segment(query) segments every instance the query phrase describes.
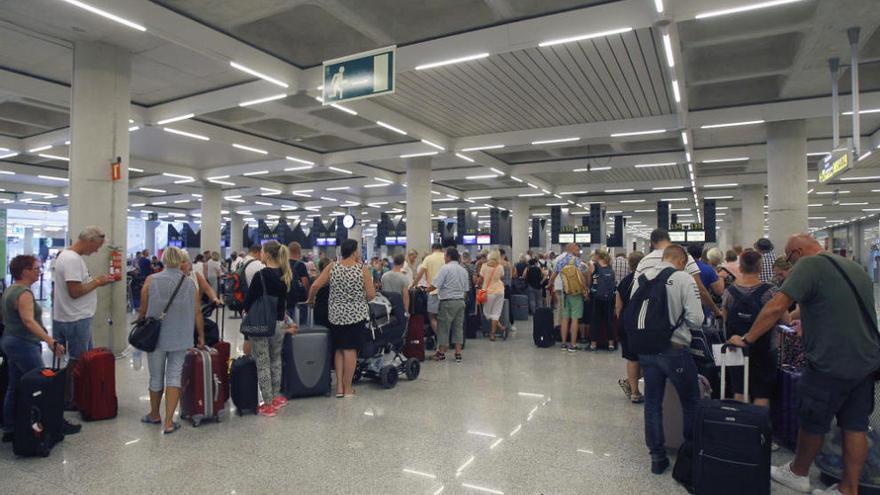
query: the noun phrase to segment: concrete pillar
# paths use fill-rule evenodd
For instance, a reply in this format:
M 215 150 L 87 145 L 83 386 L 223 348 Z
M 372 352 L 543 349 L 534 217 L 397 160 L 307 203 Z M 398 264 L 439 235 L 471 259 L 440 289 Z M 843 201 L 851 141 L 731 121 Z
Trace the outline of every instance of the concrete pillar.
M 407 160 L 407 170 L 406 181 L 407 185 L 406 224 L 407 248 L 412 248 L 418 251 L 420 257 L 430 253 L 431 234 L 431 159 L 427 157 L 418 157 Z
M 219 187 L 211 187 L 207 186 L 203 189 L 201 206 L 202 212 L 201 222 L 200 249 L 203 252 L 207 250 L 220 252 L 221 219 L 222 191 Z M 237 216 L 234 212 L 232 216 Z
M 70 122 L 69 206 L 69 235 L 74 238 L 87 226 L 94 225 L 104 230 L 106 236 L 104 246 L 95 254 L 84 258 L 91 275 L 95 276 L 108 273 L 111 247 L 126 253 L 128 186 L 130 91 L 130 56 L 126 49 L 101 43 L 84 41 L 74 43 Z M 128 326 L 126 308 L 126 284 L 122 281 L 97 289 L 97 309 L 91 327 L 94 346 L 107 346 L 119 354 L 127 345 Z M 122 159 L 121 178 L 113 182 L 111 174 L 111 163 L 118 157 Z
M 732 249 L 734 245 L 742 244 L 741 239 L 742 212 L 741 208 L 734 208 L 730 210 L 730 216 L 729 237 L 730 246 Z
M 34 255 L 34 250 L 33 246 L 34 242 L 34 231 L 33 227 L 27 227 L 24 229 L 23 246 L 23 254 L 28 255 Z
M 742 200 L 741 233 L 740 242 L 744 248 L 753 246 L 756 241 L 764 235 L 764 211 L 763 207 L 764 203 L 764 188 L 759 185 L 748 185 L 742 187 Z
M 243 242 L 243 230 L 244 226 L 243 217 L 233 212 L 230 216 L 230 248 L 236 252 L 240 252 L 244 251 Z
M 790 234 L 808 232 L 808 212 L 806 148 L 806 126 L 803 120 L 772 122 L 767 124 L 767 170 L 769 229 L 769 236 L 775 247 L 777 253 L 781 252 Z
M 512 222 L 511 226 L 512 234 L 512 252 L 513 256 L 517 257 L 522 253 L 526 253 L 529 248 L 529 239 L 528 230 L 530 225 L 529 208 L 529 201 L 524 198 L 518 198 L 513 200 L 511 209 L 512 215 Z
M 157 221 L 145 221 L 145 234 L 144 239 L 145 245 L 145 249 L 149 250 L 151 255 L 156 253 L 156 244 L 155 239 L 156 229 L 160 223 Z

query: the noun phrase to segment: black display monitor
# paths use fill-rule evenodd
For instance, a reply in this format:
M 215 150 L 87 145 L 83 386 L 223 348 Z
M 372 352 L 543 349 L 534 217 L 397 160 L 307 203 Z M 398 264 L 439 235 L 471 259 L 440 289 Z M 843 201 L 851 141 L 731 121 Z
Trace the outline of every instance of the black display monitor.
M 681 243 L 686 242 L 686 231 L 669 231 L 670 241 L 674 243 Z
M 575 242 L 575 234 L 573 233 L 560 233 L 559 232 L 558 237 L 559 244 L 567 244 Z

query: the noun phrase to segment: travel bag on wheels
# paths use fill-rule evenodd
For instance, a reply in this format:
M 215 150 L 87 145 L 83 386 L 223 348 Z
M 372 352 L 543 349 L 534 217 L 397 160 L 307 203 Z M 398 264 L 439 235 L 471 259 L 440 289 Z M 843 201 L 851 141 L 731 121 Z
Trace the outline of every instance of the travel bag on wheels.
M 799 425 L 797 410 L 797 387 L 803 372 L 803 368 L 797 366 L 797 360 L 787 362 L 786 358 L 791 358 L 791 354 L 787 350 L 795 339 L 799 339 L 796 335 L 782 332 L 780 336 L 780 358 L 777 371 L 777 384 L 775 393 L 771 401 L 771 411 L 774 437 L 779 444 L 792 450 L 796 448 Z
M 329 396 L 331 392 L 331 345 L 329 331 L 326 327 L 314 324 L 314 311 L 309 306 L 306 324 L 300 324 L 296 335 L 285 334 L 282 349 L 282 377 L 281 390 L 283 395 L 289 399 L 293 398 L 323 395 Z M 297 313 L 293 321 L 301 321 Z M 281 327 L 275 331 L 284 331 Z M 271 398 L 263 398 L 268 402 Z
M 743 348 L 744 360 L 744 402 L 729 400 L 700 401 L 695 415 L 693 442 L 693 481 L 694 493 L 698 495 L 770 495 L 770 471 L 772 435 L 769 408 L 749 404 L 749 367 L 748 348 Z M 730 346 L 725 345 L 721 349 L 724 356 L 721 368 L 721 396 L 725 397 L 727 350 Z
M 408 322 L 407 339 L 404 348 L 403 354 L 408 358 L 414 358 L 420 361 L 425 361 L 425 319 L 424 315 L 411 313 Z
M 558 333 L 558 328 L 554 326 L 554 319 L 553 310 L 546 307 L 536 309 L 533 322 L 533 339 L 536 346 L 544 348 L 553 346 L 555 342 L 555 337 Z
M 61 359 L 53 359 L 53 368 L 40 368 L 29 371 L 22 376 L 16 388 L 13 451 L 16 455 L 25 457 L 34 456 L 47 457 L 56 443 L 63 441 L 63 417 L 66 371 L 61 368 Z
M 232 401 L 236 409 L 238 415 L 251 414 L 256 414 L 259 405 L 258 390 L 258 374 L 256 364 L 253 358 L 249 356 L 241 356 L 232 361 L 230 375 L 230 386 Z
M 529 317 L 529 299 L 527 295 L 521 294 L 515 294 L 511 296 L 510 303 L 511 316 L 513 321 L 527 321 Z
M 180 418 L 191 420 L 194 427 L 198 427 L 204 420 L 220 421 L 225 413 L 225 407 L 226 397 L 225 393 L 227 376 L 228 371 L 224 359 L 218 351 L 207 346 L 203 349 L 193 348 L 187 350 L 183 372 L 182 394 L 180 402 Z
M 110 419 L 116 417 L 118 410 L 115 376 L 115 358 L 112 352 L 105 348 L 96 348 L 82 354 L 73 369 L 73 374 L 75 401 L 83 419 L 87 421 Z

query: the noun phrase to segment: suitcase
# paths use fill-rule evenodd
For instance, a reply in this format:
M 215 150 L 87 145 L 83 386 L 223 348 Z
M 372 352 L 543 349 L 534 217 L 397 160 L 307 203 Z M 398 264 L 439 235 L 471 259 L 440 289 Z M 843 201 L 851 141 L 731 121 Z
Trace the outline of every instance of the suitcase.
M 180 418 L 191 420 L 194 427 L 198 427 L 204 420 L 220 421 L 225 413 L 225 406 L 226 398 L 223 391 L 225 387 L 227 368 L 222 356 L 213 348 L 207 347 L 203 349 L 192 348 L 187 351 L 183 372 L 182 394 L 180 402 Z
M 297 335 L 285 334 L 282 349 L 282 377 L 281 390 L 283 395 L 289 399 L 294 398 L 322 395 L 329 396 L 331 392 L 331 345 L 329 331 L 326 327 L 314 324 L 314 311 L 309 307 L 306 325 L 300 324 Z M 301 321 L 295 314 L 294 321 Z M 264 401 L 272 400 L 264 397 Z
M 533 324 L 533 339 L 536 346 L 544 348 L 553 346 L 555 342 L 555 338 L 554 333 L 558 335 L 558 327 L 554 327 L 553 322 L 553 311 L 549 308 L 537 308 L 535 312 Z
M 510 305 L 511 305 L 512 321 L 527 321 L 529 317 L 529 300 L 527 295 L 519 294 L 515 294 L 511 296 Z
M 63 441 L 63 415 L 66 378 L 66 371 L 61 369 L 60 359 L 54 359 L 52 368 L 40 368 L 29 371 L 22 376 L 16 388 L 13 451 L 17 456 L 38 456 L 47 457 L 56 443 Z
M 712 400 L 699 403 L 695 418 L 693 442 L 694 464 L 692 469 L 695 495 L 769 495 L 771 486 L 770 479 L 770 469 L 772 434 L 769 408 L 728 400 Z M 745 362 L 744 367 L 744 399 L 748 401 L 749 364 L 748 359 L 748 349 L 744 347 Z M 722 359 L 721 382 L 721 396 L 726 393 L 725 365 Z M 722 350 L 723 355 L 726 350 L 726 345 Z
M 5 396 L 8 385 L 8 365 L 5 357 L 0 351 L 0 425 L 3 421 L 3 408 L 5 400 Z
M 110 419 L 117 416 L 118 406 L 115 377 L 115 357 L 107 348 L 96 348 L 82 354 L 74 367 L 73 372 L 75 401 L 80 412 L 82 419 L 88 421 Z
M 414 358 L 420 361 L 425 361 L 425 317 L 421 314 L 410 314 L 408 325 L 407 336 L 403 353 L 408 358 Z
M 778 443 L 792 450 L 796 449 L 799 425 L 797 413 L 797 385 L 802 375 L 802 371 L 784 364 L 778 371 L 776 395 L 771 402 L 771 411 L 773 418 L 773 429 L 774 437 Z
M 473 313 L 469 313 L 465 315 L 464 328 L 465 339 L 472 339 L 477 338 L 478 331 L 481 329 L 482 323 L 482 319 L 481 315 L 479 311 Z
M 258 387 L 258 377 L 256 364 L 252 357 L 248 356 L 242 356 L 231 362 L 230 381 L 230 385 L 232 401 L 236 409 L 238 415 L 251 414 L 256 414 L 259 406 Z
M 225 306 L 221 306 L 219 340 L 211 346 L 218 352 L 225 371 L 222 376 L 222 381 L 221 392 L 224 403 L 228 400 L 230 395 L 229 386 L 229 368 L 231 364 L 231 344 L 224 340 L 225 336 Z

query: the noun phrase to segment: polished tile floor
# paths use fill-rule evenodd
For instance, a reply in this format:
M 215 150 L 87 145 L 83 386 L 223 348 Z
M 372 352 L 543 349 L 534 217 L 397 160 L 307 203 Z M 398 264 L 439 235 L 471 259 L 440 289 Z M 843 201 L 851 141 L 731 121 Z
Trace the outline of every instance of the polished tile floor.
M 146 494 L 261 494 L 265 493 L 330 494 L 669 494 L 686 493 L 668 475 L 652 476 L 643 437 L 642 406 L 627 403 L 616 383 L 624 368 L 618 353 L 564 353 L 557 348 L 539 349 L 532 344 L 530 322 L 519 322 L 519 329 L 508 341 L 468 340 L 464 362 L 424 363 L 421 377 L 412 383 L 403 379 L 394 390 L 384 390 L 372 383 L 360 384 L 357 399 L 313 398 L 295 400 L 275 418 L 227 416 L 224 422 L 193 428 L 186 422 L 181 432 L 164 437 L 157 427 L 144 425 L 137 420 L 148 410 L 146 363 L 137 371 L 128 357 L 116 362 L 120 411 L 115 420 L 85 424 L 81 434 L 69 437 L 45 459 L 15 459 L 8 444 L 0 446 L 0 493 Z M 237 347 L 237 319 L 227 322 L 227 335 Z M 776 463 L 792 456 L 784 451 L 773 455 Z M 791 493 L 774 485 L 774 494 Z

